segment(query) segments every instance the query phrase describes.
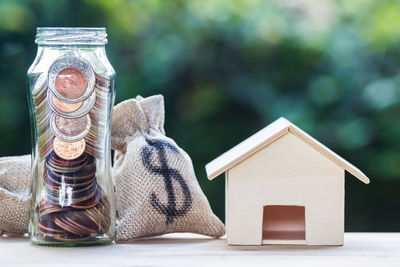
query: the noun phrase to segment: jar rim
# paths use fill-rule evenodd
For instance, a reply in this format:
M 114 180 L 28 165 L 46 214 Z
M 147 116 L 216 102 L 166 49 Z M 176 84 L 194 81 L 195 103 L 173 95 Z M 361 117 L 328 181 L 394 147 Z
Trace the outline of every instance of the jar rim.
M 103 45 L 107 44 L 107 35 L 105 27 L 38 27 L 36 36 L 35 43 L 39 45 Z

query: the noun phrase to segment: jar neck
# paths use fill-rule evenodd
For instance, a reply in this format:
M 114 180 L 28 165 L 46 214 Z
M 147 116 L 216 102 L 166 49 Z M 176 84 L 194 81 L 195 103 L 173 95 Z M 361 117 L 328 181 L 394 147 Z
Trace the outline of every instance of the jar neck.
M 62 53 L 78 53 L 81 51 L 106 51 L 105 49 L 105 45 L 38 45 L 38 51 L 48 52 L 57 50 L 60 51 L 65 51 Z
M 37 56 L 41 57 L 50 58 L 57 58 L 61 56 L 67 55 L 79 57 L 88 57 L 94 56 L 102 58 L 102 57 L 106 57 L 106 50 L 104 45 L 98 45 L 94 46 L 90 45 L 38 45 Z
M 107 42 L 107 34 L 105 28 L 59 28 L 53 27 L 49 28 L 48 27 L 44 28 L 37 28 L 36 40 L 34 41 L 40 46 L 60 46 L 81 47 L 104 46 Z
M 40 73 L 49 71 L 48 70 L 50 64 L 62 56 L 70 55 L 78 57 L 91 63 L 96 72 L 101 73 L 105 71 L 102 66 L 106 66 L 106 71 L 113 69 L 112 68 L 107 58 L 105 47 L 104 45 L 91 46 L 79 45 L 38 45 L 37 53 L 35 59 L 28 72 L 38 72 Z

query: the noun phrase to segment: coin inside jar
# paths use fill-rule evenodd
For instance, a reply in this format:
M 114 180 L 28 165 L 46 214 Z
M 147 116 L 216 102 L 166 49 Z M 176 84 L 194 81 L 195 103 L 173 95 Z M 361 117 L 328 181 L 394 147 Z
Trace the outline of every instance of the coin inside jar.
M 97 95 L 96 97 L 96 92 L 93 91 L 91 95 L 87 98 L 86 99 L 79 102 L 71 102 L 62 100 L 56 96 L 53 92 L 54 91 L 49 90 L 47 93 L 47 101 L 52 111 L 63 117 L 69 118 L 73 118 L 80 117 L 84 115 L 88 114 L 93 107 L 96 101 Z M 60 110 L 60 106 L 57 107 L 55 101 L 58 101 L 57 100 L 62 102 L 59 103 L 66 103 L 65 107 L 61 107 L 65 111 Z M 77 108 L 76 110 L 72 110 L 78 107 L 74 105 L 79 103 L 79 108 Z M 67 110 L 68 110 L 68 112 L 64 112 Z M 71 105 L 73 106 L 68 106 Z
M 54 61 L 49 68 L 48 73 L 47 86 L 57 98 L 65 102 L 72 103 L 82 102 L 86 99 L 93 93 L 95 84 L 95 74 L 90 63 L 78 57 L 69 55 L 67 56 L 63 56 Z
M 71 113 L 76 111 L 82 106 L 83 102 L 71 103 L 65 102 L 59 99 L 53 95 L 51 95 L 52 102 L 55 108 L 60 111 L 63 112 L 67 113 Z
M 51 120 L 51 129 L 54 134 L 59 138 L 64 141 L 68 142 L 72 142 L 76 141 L 85 137 L 90 130 L 91 124 L 91 120 L 89 115 L 84 116 L 76 118 L 65 118 L 56 114 L 53 114 Z
M 55 82 L 55 87 L 58 92 L 65 98 L 70 99 L 75 99 L 81 97 L 85 93 L 87 86 L 87 79 L 83 72 L 75 68 L 69 67 L 71 68 L 66 68 L 60 71 L 56 77 Z
M 86 144 L 84 139 L 74 142 L 66 142 L 56 137 L 54 139 L 53 145 L 54 151 L 56 155 L 63 159 L 68 160 L 76 159 L 77 158 L 82 155 L 85 150 Z

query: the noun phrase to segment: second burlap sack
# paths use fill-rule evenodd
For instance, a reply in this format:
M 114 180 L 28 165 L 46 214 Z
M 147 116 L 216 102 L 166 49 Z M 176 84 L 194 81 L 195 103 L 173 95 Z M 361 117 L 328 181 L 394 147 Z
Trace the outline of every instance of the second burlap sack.
M 4 157 L 0 158 L 0 233 L 4 231 L 8 233 L 21 234 L 26 233 L 28 230 L 30 201 L 29 200 L 29 194 L 31 170 L 31 156 L 29 155 L 22 156 Z
M 199 185 L 195 175 L 191 159 L 173 140 L 165 136 L 164 128 L 164 101 L 161 94 L 146 98 L 139 97 L 122 102 L 114 107 L 112 125 L 112 147 L 115 151 L 113 171 L 113 176 L 115 184 L 118 216 L 117 235 L 117 242 L 123 242 L 142 237 L 155 236 L 175 232 L 189 232 L 202 234 L 214 237 L 219 237 L 225 234 L 224 225 L 213 213 L 208 202 Z

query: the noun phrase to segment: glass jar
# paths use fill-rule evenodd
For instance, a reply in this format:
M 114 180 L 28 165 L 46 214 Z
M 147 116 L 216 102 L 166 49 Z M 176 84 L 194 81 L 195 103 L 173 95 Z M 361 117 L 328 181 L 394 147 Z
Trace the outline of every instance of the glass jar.
M 27 74 L 28 97 L 31 115 L 32 141 L 32 164 L 31 207 L 29 233 L 33 244 L 41 245 L 70 246 L 108 244 L 112 242 L 115 230 L 115 214 L 114 193 L 111 175 L 111 153 L 110 144 L 111 114 L 114 101 L 114 86 L 115 72 L 107 58 L 105 48 L 107 41 L 105 28 L 37 28 L 36 42 L 38 46 L 37 55 Z

